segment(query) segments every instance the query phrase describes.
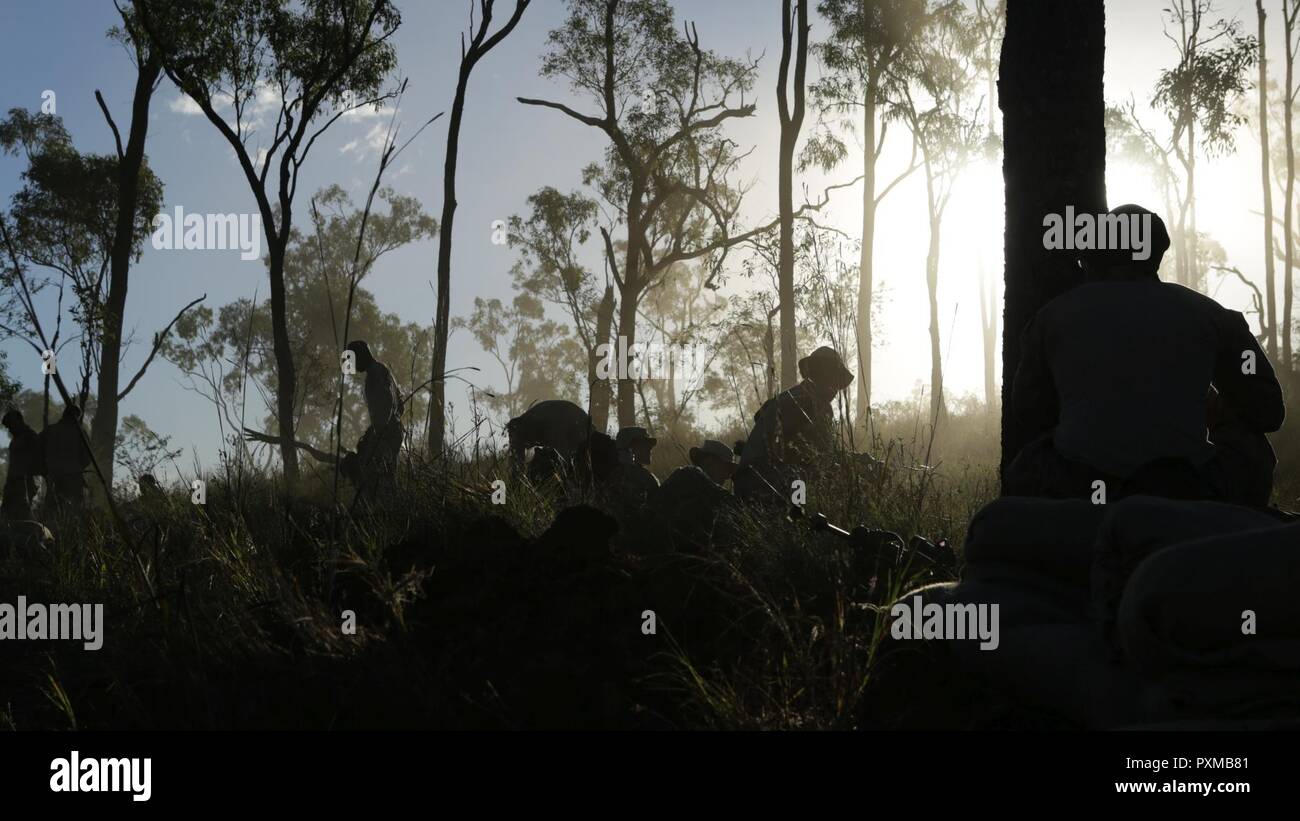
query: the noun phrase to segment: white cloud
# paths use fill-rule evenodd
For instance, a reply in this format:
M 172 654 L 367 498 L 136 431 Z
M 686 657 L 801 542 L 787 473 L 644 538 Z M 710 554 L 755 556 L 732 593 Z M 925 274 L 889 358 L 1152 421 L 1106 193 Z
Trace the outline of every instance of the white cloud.
M 244 127 L 245 131 L 261 128 L 270 122 L 269 117 L 279 112 L 280 97 L 276 88 L 268 83 L 260 84 L 244 109 Z M 198 115 L 203 113 L 199 105 L 190 96 L 182 94 L 169 101 L 168 106 L 170 111 L 188 116 Z M 217 112 L 229 121 L 233 118 L 233 96 L 226 91 L 217 91 L 212 96 L 212 103 Z
M 371 154 L 377 154 L 383 150 L 388 136 L 388 126 L 384 123 L 377 122 L 372 124 L 364 136 L 353 139 L 341 147 L 340 154 L 345 154 L 355 153 L 359 160 Z
M 189 116 L 202 114 L 202 110 L 199 106 L 192 98 L 187 95 L 182 94 L 174 98 L 168 102 L 168 107 L 170 111 Z
M 341 115 L 341 119 L 358 120 L 370 120 L 385 116 L 386 112 L 378 103 L 374 103 L 357 106 L 356 108 L 347 108 Z

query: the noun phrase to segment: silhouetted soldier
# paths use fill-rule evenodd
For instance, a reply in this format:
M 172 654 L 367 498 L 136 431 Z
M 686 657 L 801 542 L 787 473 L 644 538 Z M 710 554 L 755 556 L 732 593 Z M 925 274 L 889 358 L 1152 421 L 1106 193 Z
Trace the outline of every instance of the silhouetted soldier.
M 1112 496 L 1139 493 L 1184 498 L 1212 498 L 1252 505 L 1267 505 L 1276 460 L 1264 434 L 1280 428 L 1284 415 L 1282 392 L 1274 372 L 1243 316 L 1188 288 L 1158 280 L 1158 267 L 1171 242 L 1161 219 L 1136 205 L 1114 208 L 1112 214 L 1151 216 L 1149 259 L 1133 260 L 1131 250 L 1092 252 L 1079 259 L 1088 281 L 1044 305 L 1022 334 L 1022 355 L 1013 386 L 1013 412 L 1035 437 L 1005 470 L 1004 487 L 1007 494 L 1055 497 L 1089 497 L 1102 480 Z M 1215 419 L 1210 419 L 1207 404 L 1212 388 L 1217 390 Z
M 82 410 L 75 405 L 69 405 L 58 422 L 47 427 L 40 433 L 48 483 L 47 492 L 49 502 L 59 509 L 77 512 L 83 507 L 86 485 L 83 473 L 91 463 L 91 455 L 86 444 L 86 434 L 81 424 Z
M 3 415 L 3 425 L 9 433 L 10 441 L 7 473 L 3 493 L 3 499 L 0 503 L 0 517 L 12 520 L 29 520 L 33 518 L 31 505 L 37 492 L 36 477 L 44 473 L 42 452 L 39 436 L 25 421 L 21 411 L 11 409 Z
M 358 442 L 355 473 L 360 473 L 359 493 L 381 488 L 390 489 L 394 486 L 398 457 L 404 436 L 402 420 L 403 402 L 400 390 L 389 368 L 373 357 L 367 343 L 360 339 L 348 343 L 346 350 L 354 352 L 356 369 L 365 375 L 364 394 L 370 424 Z
M 140 494 L 140 499 L 143 503 L 153 505 L 165 503 L 166 497 L 156 477 L 149 473 L 143 473 L 137 479 L 137 483 Z
M 799 361 L 800 383 L 766 402 L 755 415 L 755 424 L 741 452 L 739 467 L 734 479 L 736 494 L 743 499 L 787 503 L 793 479 L 806 478 L 817 468 L 833 457 L 835 442 L 832 402 L 836 394 L 851 384 L 853 377 L 834 348 L 823 346 Z
M 548 447 L 566 462 L 571 464 L 576 457 L 587 449 L 592 431 L 590 417 L 582 408 L 566 400 L 544 400 L 533 405 L 522 414 L 510 420 L 506 426 L 510 449 L 516 469 L 523 466 L 526 450 L 530 447 Z
M 708 478 L 716 484 L 725 488 L 727 482 L 731 480 L 737 471 L 737 467 L 733 450 L 718 440 L 705 440 L 700 447 L 692 447 L 689 452 L 689 457 L 692 464 L 701 469 Z
M 648 499 L 659 487 L 658 479 L 648 469 L 657 439 L 650 436 L 644 427 L 631 426 L 620 429 L 615 440 L 618 453 L 618 464 L 608 479 L 608 487 L 622 511 L 628 512 L 640 509 Z
M 676 468 L 652 497 L 652 508 L 656 521 L 668 527 L 678 546 L 688 545 L 697 548 L 703 546 L 712 535 L 719 510 L 735 498 L 726 490 L 726 484 L 737 470 L 732 450 L 717 440 L 706 440 L 701 447 L 692 447 L 688 453 L 692 465 Z

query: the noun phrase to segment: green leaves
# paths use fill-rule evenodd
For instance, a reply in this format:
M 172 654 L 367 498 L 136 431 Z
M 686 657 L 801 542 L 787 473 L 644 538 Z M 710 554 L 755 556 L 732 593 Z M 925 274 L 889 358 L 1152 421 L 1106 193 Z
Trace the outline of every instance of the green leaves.
M 23 185 L 12 197 L 8 220 L 12 225 L 18 252 L 24 261 L 67 277 L 77 299 L 72 310 L 89 335 L 97 332 L 107 269 L 116 232 L 120 162 L 116 155 L 82 154 L 74 146 L 59 116 L 32 113 L 24 109 L 13 109 L 0 124 L 0 147 L 8 154 L 26 157 L 28 165 L 21 175 Z M 163 184 L 145 163 L 140 170 L 139 191 L 131 245 L 134 258 L 138 259 L 145 237 L 150 234 L 152 217 L 162 208 Z M 1 309 L 8 313 L 16 291 L 6 288 L 9 298 Z M 42 283 L 39 279 L 33 287 L 38 290 Z
M 1218 19 L 1203 33 L 1197 25 L 1190 36 L 1178 43 L 1180 59 L 1176 66 L 1162 71 L 1156 85 L 1152 103 L 1166 115 L 1175 128 L 1175 141 L 1194 124 L 1199 132 L 1201 145 L 1209 157 L 1232 152 L 1235 147 L 1235 130 L 1246 122 L 1245 117 L 1232 110 L 1236 101 L 1251 88 L 1249 69 L 1256 65 L 1259 45 L 1253 36 L 1243 35 L 1238 20 Z M 1210 11 L 1212 7 L 1208 0 L 1193 0 L 1197 17 Z M 1179 17 L 1171 11 L 1170 16 L 1176 23 Z

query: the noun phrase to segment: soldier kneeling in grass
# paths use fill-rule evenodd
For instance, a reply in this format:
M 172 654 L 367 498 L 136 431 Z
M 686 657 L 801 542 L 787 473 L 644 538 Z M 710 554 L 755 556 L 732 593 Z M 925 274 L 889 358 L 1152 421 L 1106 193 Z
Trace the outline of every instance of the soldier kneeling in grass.
M 651 507 L 656 521 L 667 527 L 676 546 L 699 549 L 712 540 L 718 515 L 734 498 L 725 486 L 737 470 L 732 449 L 717 440 L 706 440 L 701 447 L 692 447 L 688 453 L 692 464 L 675 469 L 652 497 Z
M 813 470 L 834 458 L 835 438 L 832 404 L 836 395 L 851 384 L 854 378 L 835 349 L 823 346 L 799 361 L 798 366 L 803 381 L 766 402 L 755 415 L 755 423 L 741 453 L 739 469 L 734 478 L 735 494 L 742 499 L 788 504 L 792 480 L 807 477 Z

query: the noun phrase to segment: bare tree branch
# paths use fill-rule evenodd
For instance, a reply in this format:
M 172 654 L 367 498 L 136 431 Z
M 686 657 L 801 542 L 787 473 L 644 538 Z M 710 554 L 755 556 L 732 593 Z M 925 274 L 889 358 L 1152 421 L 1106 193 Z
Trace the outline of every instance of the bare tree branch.
M 145 372 L 155 357 L 173 326 L 177 323 L 186 312 L 206 298 L 206 293 L 183 307 L 172 319 L 163 330 L 155 334 L 151 351 L 143 364 L 127 385 L 117 396 L 119 401 L 125 398 L 143 376 Z

